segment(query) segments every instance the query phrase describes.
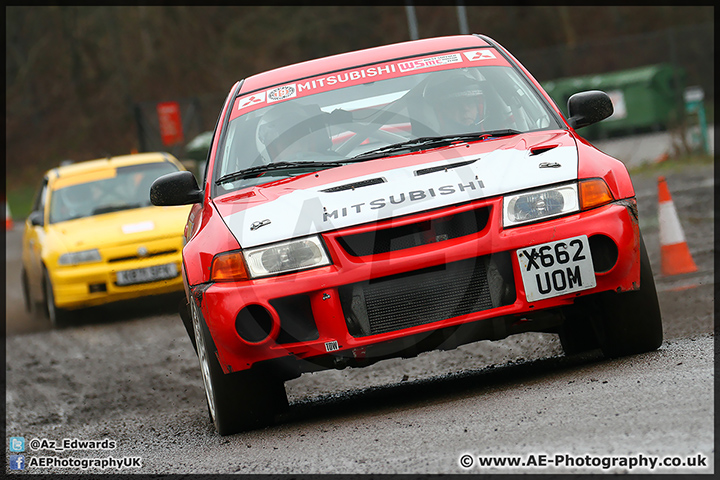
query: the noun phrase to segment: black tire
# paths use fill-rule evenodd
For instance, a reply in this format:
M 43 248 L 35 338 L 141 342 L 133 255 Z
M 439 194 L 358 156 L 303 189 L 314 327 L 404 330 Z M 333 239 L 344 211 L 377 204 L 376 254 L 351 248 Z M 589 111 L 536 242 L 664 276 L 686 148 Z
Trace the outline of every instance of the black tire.
M 22 267 L 21 274 L 21 281 L 22 291 L 25 309 L 27 313 L 32 314 L 33 312 L 33 301 L 30 295 L 29 286 L 29 282 L 27 276 L 26 270 Z
M 572 307 L 565 308 L 563 312 L 565 317 L 564 323 L 558 330 L 561 345 L 565 354 L 570 355 L 578 354 L 599 348 L 599 344 L 593 328 L 593 323 L 582 301 L 581 297 Z
M 70 313 L 63 309 L 58 308 L 55 304 L 53 289 L 52 283 L 47 269 L 43 269 L 44 287 L 43 286 L 45 312 L 53 327 L 61 327 L 66 325 L 69 321 L 71 317 Z
M 592 317 L 596 335 L 604 355 L 610 358 L 647 352 L 658 349 L 662 343 L 663 337 L 661 313 L 651 267 L 643 239 L 640 235 L 640 289 L 623 293 L 605 292 L 596 296 L 596 310 L 597 314 Z
M 191 302 L 191 314 L 198 356 L 211 420 L 220 435 L 228 435 L 269 425 L 274 422 L 275 414 L 288 407 L 287 398 L 283 382 L 270 376 L 261 376 L 252 370 L 224 374 L 216 356 L 216 349 L 206 324 L 194 299 Z

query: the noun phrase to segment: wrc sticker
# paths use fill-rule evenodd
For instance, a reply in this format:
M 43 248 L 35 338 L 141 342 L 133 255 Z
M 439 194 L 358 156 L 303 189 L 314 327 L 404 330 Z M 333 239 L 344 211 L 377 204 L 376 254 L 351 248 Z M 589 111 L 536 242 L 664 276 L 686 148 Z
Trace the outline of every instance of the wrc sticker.
M 326 353 L 327 352 L 329 352 L 339 350 L 339 346 L 337 341 L 331 341 L 329 342 L 325 342 Z
M 492 51 L 488 49 L 479 50 L 468 52 L 463 52 L 466 58 L 470 61 L 487 60 L 491 59 L 495 59 L 496 57 Z

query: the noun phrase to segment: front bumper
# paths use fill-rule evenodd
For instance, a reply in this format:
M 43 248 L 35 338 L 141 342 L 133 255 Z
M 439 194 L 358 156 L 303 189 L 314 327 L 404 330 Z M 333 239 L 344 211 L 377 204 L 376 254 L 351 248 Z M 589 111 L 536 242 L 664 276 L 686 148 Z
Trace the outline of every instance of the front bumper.
M 502 198 L 495 198 L 322 234 L 334 264 L 308 271 L 245 282 L 196 285 L 192 290 L 215 342 L 221 364 L 226 373 L 250 368 L 256 363 L 274 359 L 290 358 L 307 360 L 304 372 L 314 369 L 311 365 L 342 366 L 350 359 L 354 364 L 436 348 L 450 348 L 469 341 L 500 338 L 523 331 L 551 331 L 562 322 L 562 317 L 547 314 L 573 303 L 576 297 L 610 290 L 620 292 L 639 288 L 639 235 L 635 199 L 619 201 L 602 207 L 545 222 L 505 229 L 501 228 Z M 515 250 L 580 235 L 587 235 L 595 261 L 595 288 L 533 302 L 527 301 Z M 477 228 L 470 229 L 442 221 L 447 218 L 474 219 Z M 375 235 L 368 242 L 363 240 L 367 234 Z M 381 230 L 395 234 L 375 234 Z
M 54 299 L 57 307 L 70 310 L 147 296 L 181 291 L 183 287 L 181 272 L 181 239 L 173 238 L 143 242 L 147 250 L 147 256 L 138 256 L 136 244 L 101 249 L 102 262 L 69 266 L 57 266 L 49 271 L 53 288 Z M 173 264 L 177 273 L 175 277 L 126 285 L 118 285 L 118 272 L 156 267 Z

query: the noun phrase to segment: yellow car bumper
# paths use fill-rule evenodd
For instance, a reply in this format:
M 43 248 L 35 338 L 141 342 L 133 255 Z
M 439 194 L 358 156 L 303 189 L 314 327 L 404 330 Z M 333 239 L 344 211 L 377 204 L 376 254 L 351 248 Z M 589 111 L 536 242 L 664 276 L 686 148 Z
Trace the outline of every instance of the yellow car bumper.
M 117 301 L 174 292 L 182 290 L 181 258 L 179 253 L 174 255 L 152 257 L 116 264 L 100 263 L 58 268 L 50 273 L 56 307 L 69 310 L 99 305 Z M 167 277 L 175 272 L 172 278 L 157 278 L 157 274 Z M 121 272 L 132 272 L 129 276 Z M 123 284 L 123 282 L 139 282 Z

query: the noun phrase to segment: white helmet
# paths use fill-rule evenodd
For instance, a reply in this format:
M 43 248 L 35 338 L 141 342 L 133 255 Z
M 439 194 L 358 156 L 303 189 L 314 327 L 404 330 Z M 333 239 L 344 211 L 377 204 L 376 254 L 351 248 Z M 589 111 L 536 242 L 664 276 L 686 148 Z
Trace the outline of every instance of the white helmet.
M 261 154 L 268 162 L 309 157 L 313 153 L 327 151 L 332 145 L 329 132 L 324 114 L 317 105 L 304 106 L 288 101 L 272 107 L 260 117 L 257 128 L 257 146 Z
M 423 90 L 423 99 L 432 106 L 436 114 L 443 133 L 462 133 L 476 130 L 478 125 L 483 121 L 485 112 L 483 91 L 479 81 L 465 74 L 453 72 L 449 75 L 438 75 L 438 79 L 430 80 Z

